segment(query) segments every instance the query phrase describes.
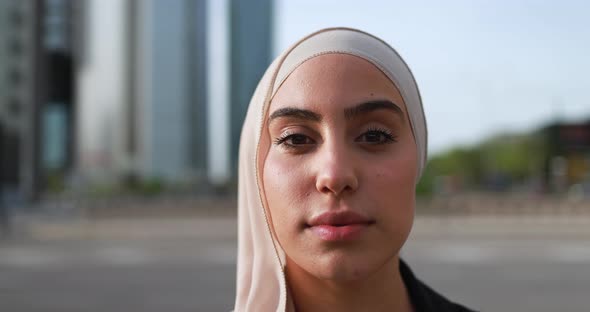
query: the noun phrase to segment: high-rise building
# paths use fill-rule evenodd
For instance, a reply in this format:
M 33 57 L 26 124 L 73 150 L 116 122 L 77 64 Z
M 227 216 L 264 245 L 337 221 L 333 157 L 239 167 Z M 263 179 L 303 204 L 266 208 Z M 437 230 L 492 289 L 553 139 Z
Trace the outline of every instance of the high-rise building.
M 72 74 L 73 54 L 72 36 L 74 9 L 72 0 L 6 0 L 0 2 L 0 169 L 0 185 L 3 190 L 26 200 L 34 200 L 44 185 L 47 176 L 53 173 L 63 174 L 72 166 L 73 107 L 72 84 L 73 78 Z
M 93 178 L 119 178 L 126 175 L 134 175 L 140 178 L 159 178 L 169 181 L 203 181 L 209 183 L 226 183 L 235 176 L 240 132 L 249 100 L 258 81 L 271 60 L 272 0 L 243 1 L 225 0 L 148 0 L 142 1 L 88 0 L 86 10 L 89 15 L 78 73 L 79 127 L 79 170 L 85 176 Z
M 240 132 L 249 100 L 258 81 L 271 60 L 272 0 L 237 1 L 233 0 L 0 0 L 0 160 L 2 183 L 32 199 L 49 176 L 55 175 L 68 176 L 74 171 L 75 182 L 116 182 L 128 178 L 149 179 L 154 178 L 172 182 L 200 182 L 216 184 L 228 183 L 235 177 Z
M 78 73 L 78 99 L 80 103 L 79 122 L 80 136 L 78 142 L 79 174 L 93 180 L 117 180 L 127 177 L 136 177 L 142 179 L 156 178 L 174 182 L 184 181 L 197 182 L 206 179 L 207 163 L 207 141 L 206 17 L 206 0 L 133 0 L 129 1 L 107 0 L 88 0 L 86 4 L 86 11 L 89 15 Z
M 231 55 L 231 81 L 230 86 L 231 92 L 230 121 L 231 145 L 230 150 L 231 156 L 232 172 L 236 173 L 240 133 L 250 99 L 262 75 L 272 60 L 272 34 L 273 0 L 255 0 L 251 1 L 231 0 L 231 43 L 230 47 Z
M 23 180 L 25 167 L 29 167 L 33 165 L 30 161 L 26 164 L 20 159 L 23 153 L 25 137 L 30 121 L 29 113 L 34 101 L 29 91 L 34 87 L 34 74 L 31 68 L 34 58 L 34 54 L 31 47 L 33 42 L 32 38 L 35 34 L 34 9 L 33 3 L 24 1 L 0 1 L 0 8 L 0 192 L 16 191 L 24 189 L 26 184 L 29 189 L 33 186 L 30 180 L 25 183 Z

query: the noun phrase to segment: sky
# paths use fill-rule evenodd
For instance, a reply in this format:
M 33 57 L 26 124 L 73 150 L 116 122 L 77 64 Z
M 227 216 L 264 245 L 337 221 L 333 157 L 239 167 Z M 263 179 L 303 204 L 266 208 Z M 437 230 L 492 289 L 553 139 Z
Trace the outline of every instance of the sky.
M 487 1 L 451 1 L 303 0 L 276 0 L 275 13 L 274 56 L 298 39 L 320 28 L 338 26 L 358 28 L 379 36 L 395 48 L 407 62 L 415 75 L 422 95 L 428 125 L 430 153 L 435 153 L 459 146 L 470 146 L 492 136 L 503 133 L 515 133 L 534 130 L 552 121 L 573 122 L 590 119 L 590 2 L 581 0 L 549 1 L 509 1 L 505 0 Z

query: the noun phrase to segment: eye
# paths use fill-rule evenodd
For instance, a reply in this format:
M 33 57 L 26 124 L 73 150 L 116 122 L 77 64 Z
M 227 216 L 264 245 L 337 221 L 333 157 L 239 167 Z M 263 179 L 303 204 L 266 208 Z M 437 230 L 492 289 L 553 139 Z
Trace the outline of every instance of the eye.
M 395 142 L 397 141 L 397 137 L 387 130 L 381 129 L 370 129 L 365 132 L 355 139 L 356 142 L 360 142 L 365 143 L 376 145 L 381 144 L 385 144 Z
M 301 147 L 313 144 L 315 144 L 315 141 L 309 137 L 305 135 L 301 134 L 288 134 L 288 133 L 276 139 L 275 142 L 276 145 L 282 145 L 289 148 L 294 148 Z

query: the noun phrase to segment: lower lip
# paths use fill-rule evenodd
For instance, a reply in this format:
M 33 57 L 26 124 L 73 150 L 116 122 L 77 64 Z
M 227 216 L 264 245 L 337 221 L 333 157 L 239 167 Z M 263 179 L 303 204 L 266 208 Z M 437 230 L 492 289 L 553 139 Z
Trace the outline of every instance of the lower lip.
M 354 240 L 360 237 L 364 231 L 369 225 L 367 224 L 349 224 L 351 225 L 338 226 L 326 225 L 322 225 L 312 226 L 310 229 L 313 233 L 323 240 L 328 241 L 347 241 Z

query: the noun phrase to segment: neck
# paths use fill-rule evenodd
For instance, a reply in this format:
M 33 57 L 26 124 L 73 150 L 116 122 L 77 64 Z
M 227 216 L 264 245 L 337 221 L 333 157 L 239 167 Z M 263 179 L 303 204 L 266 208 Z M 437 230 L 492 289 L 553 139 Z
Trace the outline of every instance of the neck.
M 289 259 L 287 260 L 286 275 L 291 295 L 297 312 L 320 311 L 390 311 L 409 312 L 413 311 L 409 295 L 399 272 L 399 260 L 397 255 L 371 275 L 361 279 L 352 281 L 340 281 L 320 279 L 310 274 Z

